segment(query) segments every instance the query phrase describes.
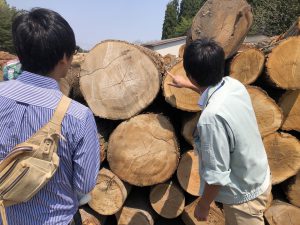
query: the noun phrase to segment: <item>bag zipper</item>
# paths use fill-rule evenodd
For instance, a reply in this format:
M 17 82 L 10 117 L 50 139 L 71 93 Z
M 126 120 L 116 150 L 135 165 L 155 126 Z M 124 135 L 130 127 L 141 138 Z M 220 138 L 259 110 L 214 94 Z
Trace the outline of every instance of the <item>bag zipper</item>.
M 17 159 L 13 164 L 7 171 L 0 179 L 0 183 L 1 185 L 3 181 L 8 177 L 11 172 L 16 166 L 16 165 L 19 161 L 19 159 Z
M 0 198 L 2 197 L 12 189 L 21 179 L 25 176 L 29 169 L 29 167 L 27 167 L 12 183 L 4 190 L 1 192 L 0 197 Z

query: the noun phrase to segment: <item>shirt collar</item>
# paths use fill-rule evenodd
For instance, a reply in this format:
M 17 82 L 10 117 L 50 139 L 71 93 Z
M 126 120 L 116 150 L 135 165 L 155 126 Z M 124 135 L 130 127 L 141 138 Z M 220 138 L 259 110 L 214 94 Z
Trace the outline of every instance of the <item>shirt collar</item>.
M 220 82 L 213 86 L 208 86 L 210 87 L 206 88 L 204 92 L 202 93 L 198 102 L 199 107 L 203 110 L 205 107 L 210 96 L 217 90 L 221 87 L 223 80 L 223 78 Z
M 17 80 L 30 85 L 37 86 L 43 88 L 53 89 L 60 90 L 58 82 L 54 79 L 49 77 L 44 76 L 33 73 L 27 71 L 23 71 L 19 77 L 18 76 Z

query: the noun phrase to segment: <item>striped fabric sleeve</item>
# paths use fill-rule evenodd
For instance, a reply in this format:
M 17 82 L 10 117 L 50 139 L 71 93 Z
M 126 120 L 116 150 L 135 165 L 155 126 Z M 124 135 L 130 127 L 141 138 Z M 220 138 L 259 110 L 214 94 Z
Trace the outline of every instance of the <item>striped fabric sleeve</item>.
M 84 194 L 90 192 L 94 188 L 99 170 L 100 164 L 100 149 L 98 136 L 96 124 L 92 112 L 88 110 L 86 118 L 79 130 L 80 135 L 73 157 L 73 163 L 74 167 L 73 172 L 73 184 L 76 192 Z

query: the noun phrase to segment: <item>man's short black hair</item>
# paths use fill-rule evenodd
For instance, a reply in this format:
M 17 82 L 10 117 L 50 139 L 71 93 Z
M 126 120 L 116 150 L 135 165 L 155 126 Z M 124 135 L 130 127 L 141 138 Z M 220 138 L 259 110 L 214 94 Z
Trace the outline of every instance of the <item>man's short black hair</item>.
M 214 40 L 206 38 L 196 40 L 186 47 L 183 58 L 183 65 L 188 77 L 193 79 L 200 87 L 206 87 L 215 85 L 220 82 L 223 76 L 224 76 L 225 56 L 223 48 L 218 45 Z
M 17 54 L 22 65 L 22 69 L 30 72 L 45 75 L 53 70 L 59 61 L 63 58 L 65 53 L 67 58 L 70 58 L 75 51 L 76 45 L 74 32 L 66 20 L 59 14 L 51 10 L 40 8 L 35 8 L 30 11 L 24 11 L 17 15 L 14 20 L 12 26 L 12 31 L 14 46 Z

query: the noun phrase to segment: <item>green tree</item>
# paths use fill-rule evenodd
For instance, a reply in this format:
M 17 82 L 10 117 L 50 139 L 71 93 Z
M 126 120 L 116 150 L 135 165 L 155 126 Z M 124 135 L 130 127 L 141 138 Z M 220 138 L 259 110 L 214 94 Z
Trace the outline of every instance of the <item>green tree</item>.
M 174 36 L 177 37 L 186 35 L 186 34 L 188 30 L 191 26 L 192 24 L 193 18 L 188 18 L 182 17 L 180 22 L 177 25 L 175 29 Z
M 286 31 L 292 24 L 300 14 L 300 5 L 299 0 L 270 0 L 268 1 L 254 0 L 247 1 L 252 5 L 254 16 L 254 22 L 250 32 L 253 34 L 258 33 L 270 36 L 277 35 L 282 33 Z
M 175 30 L 178 20 L 178 8 L 179 4 L 178 0 L 173 0 L 168 3 L 166 8 L 164 21 L 163 26 L 162 35 L 162 39 L 167 39 L 175 36 L 174 35 Z
M 194 17 L 197 13 L 205 1 L 206 0 L 182 0 L 180 4 L 179 23 L 184 18 L 188 20 L 189 19 Z
M 7 4 L 5 0 L 0 0 L 0 50 L 5 51 L 7 51 L 11 53 L 14 53 L 14 49 L 12 41 L 11 27 L 12 23 L 12 19 L 16 12 L 16 9 L 14 8 L 10 8 L 8 4 Z

